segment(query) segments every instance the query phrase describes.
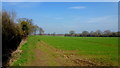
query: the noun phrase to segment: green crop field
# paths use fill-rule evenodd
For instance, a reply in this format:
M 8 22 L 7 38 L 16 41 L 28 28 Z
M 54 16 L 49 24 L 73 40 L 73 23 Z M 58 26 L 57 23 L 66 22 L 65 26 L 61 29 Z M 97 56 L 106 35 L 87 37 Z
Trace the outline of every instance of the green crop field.
M 73 51 L 73 55 L 75 50 L 75 54 L 77 57 L 78 55 L 80 59 L 84 59 L 84 60 L 86 59 L 95 63 L 99 63 L 97 64 L 105 66 L 107 65 L 111 65 L 114 66 L 118 65 L 118 37 L 66 37 L 50 36 L 29 36 L 26 43 L 23 46 L 22 44 L 21 50 L 23 50 L 23 52 L 18 60 L 14 62 L 14 65 L 23 65 L 29 61 L 29 62 L 33 60 L 34 59 L 35 59 L 34 49 L 35 49 L 37 44 L 39 43 L 37 42 L 43 41 L 49 46 L 59 50 L 65 51 Z M 43 47 L 42 49 L 44 49 Z M 46 49 L 45 51 L 47 51 Z

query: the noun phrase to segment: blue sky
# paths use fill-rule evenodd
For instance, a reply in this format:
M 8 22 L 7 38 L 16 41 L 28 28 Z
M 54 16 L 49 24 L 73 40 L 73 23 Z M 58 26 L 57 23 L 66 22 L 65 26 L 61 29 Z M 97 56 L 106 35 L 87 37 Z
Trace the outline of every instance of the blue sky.
M 120 0 L 3 0 L 3 2 L 118 2 Z
M 77 33 L 80 33 L 85 30 L 90 31 L 95 31 L 99 29 L 102 31 L 106 30 L 117 31 L 118 29 L 118 3 L 116 2 L 3 2 L 2 4 L 3 8 L 9 11 L 16 11 L 17 14 L 17 18 L 28 18 L 33 19 L 33 23 L 36 24 L 41 27 L 45 30 L 45 33 L 54 33 L 52 32 L 59 33 L 67 33 L 71 30 L 73 30 Z

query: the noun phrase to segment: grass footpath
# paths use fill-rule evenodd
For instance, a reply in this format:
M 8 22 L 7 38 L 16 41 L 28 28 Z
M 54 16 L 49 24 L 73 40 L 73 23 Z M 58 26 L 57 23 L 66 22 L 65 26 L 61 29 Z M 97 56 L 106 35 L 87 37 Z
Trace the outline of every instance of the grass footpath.
M 20 58 L 16 60 L 18 61 L 14 62 L 13 66 L 20 66 L 27 62 L 31 62 L 31 60 L 35 58 L 34 55 L 34 51 L 33 51 L 35 48 L 36 43 L 40 40 L 37 39 L 37 37 L 31 36 L 29 36 L 27 42 L 26 43 L 22 45 L 21 49 L 23 52 L 21 54 Z
M 36 60 L 36 56 L 40 58 L 39 59 L 38 60 L 39 60 L 39 62 L 37 61 L 36 62 L 39 67 L 39 63 L 41 63 L 42 64 L 40 61 L 45 61 L 50 60 L 49 62 L 43 62 L 46 63 L 54 63 L 49 65 L 57 65 L 55 66 L 59 65 L 63 65 L 59 63 L 56 63 L 59 61 L 53 61 L 56 60 L 55 57 L 57 58 L 61 56 L 56 56 L 58 54 L 63 55 L 63 56 L 66 55 L 70 58 L 66 59 L 65 59 L 62 61 L 70 61 L 67 59 L 71 59 L 71 64 L 73 63 L 73 65 L 76 65 L 72 62 L 74 60 L 76 60 L 75 63 L 78 63 L 81 61 L 78 62 L 78 59 L 81 60 L 79 59 L 91 61 L 98 64 L 98 65 L 107 66 L 117 66 L 118 64 L 118 37 L 65 37 L 49 36 L 29 36 L 27 41 L 24 45 L 23 44 L 21 48 L 22 52 L 21 55 L 18 60 L 14 62 L 12 66 L 22 66 L 27 64 L 29 67 L 29 64 L 27 63 L 33 64 L 29 62 L 33 62 L 31 61 Z M 38 55 L 34 55 L 36 54 L 36 48 L 38 48 L 40 49 L 37 49 L 37 52 L 40 54 Z M 43 41 L 45 44 L 38 43 L 40 42 Z M 60 52 L 58 52 L 56 51 L 55 53 L 54 48 Z M 44 45 L 42 46 L 36 46 L 38 45 Z M 48 46 L 52 47 L 51 49 L 47 47 L 50 47 Z M 62 59 L 63 58 L 59 58 L 59 59 L 63 60 Z M 43 65 L 46 65 L 47 67 L 47 64 L 43 64 Z M 53 59 L 53 60 L 49 59 L 52 58 L 53 58 Z M 46 43 L 46 47 L 44 46 Z M 51 53 L 48 52 L 52 51 L 51 52 Z M 68 65 L 70 64 L 65 64 Z M 42 58 L 42 56 L 43 56 L 43 58 Z M 48 57 L 50 58 L 48 58 L 46 57 Z M 42 59 L 44 59 L 42 60 L 40 59 Z M 44 54 L 45 52 L 45 55 Z M 72 55 L 74 56 L 71 56 Z M 45 58 L 44 58 L 45 57 L 47 58 Z

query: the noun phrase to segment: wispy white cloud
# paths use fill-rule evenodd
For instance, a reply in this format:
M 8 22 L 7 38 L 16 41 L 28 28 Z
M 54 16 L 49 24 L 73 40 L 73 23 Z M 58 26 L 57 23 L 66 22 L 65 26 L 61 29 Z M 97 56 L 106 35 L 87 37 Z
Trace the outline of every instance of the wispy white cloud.
M 103 16 L 101 17 L 89 18 L 88 22 L 90 23 L 94 23 L 104 21 L 109 19 L 111 17 L 109 16 Z
M 71 9 L 83 9 L 87 7 L 84 6 L 76 6 L 72 7 L 68 7 Z
M 53 19 L 60 20 L 65 19 L 63 18 L 57 17 Z
M 107 16 L 103 16 L 89 17 L 85 18 L 87 17 L 74 17 L 73 20 L 69 21 L 72 22 L 68 24 L 72 24 L 71 26 L 76 26 L 74 27 L 69 27 L 76 30 L 77 31 L 84 31 L 85 30 L 90 31 L 94 31 L 98 29 L 105 31 L 104 30 L 118 31 L 118 18 L 117 17 L 119 16 L 115 15 L 105 15 Z M 71 23 L 73 22 L 73 24 Z
M 112 15 L 114 16 L 104 16 L 92 18 L 90 18 L 86 21 L 89 23 L 104 23 L 102 24 L 109 23 L 117 23 L 118 20 L 116 15 Z

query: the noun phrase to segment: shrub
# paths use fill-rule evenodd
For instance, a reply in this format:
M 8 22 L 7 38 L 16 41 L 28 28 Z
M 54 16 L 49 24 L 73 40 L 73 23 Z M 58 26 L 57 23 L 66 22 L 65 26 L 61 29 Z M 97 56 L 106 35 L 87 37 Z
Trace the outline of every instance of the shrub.
M 14 22 L 15 13 L 11 13 L 6 11 L 3 11 L 2 14 L 2 62 L 3 66 L 7 66 L 8 64 L 7 63 L 9 60 L 11 56 L 11 53 L 15 50 L 16 50 L 18 46 L 21 41 L 22 37 L 22 32 L 20 28 L 17 24 L 17 23 Z

